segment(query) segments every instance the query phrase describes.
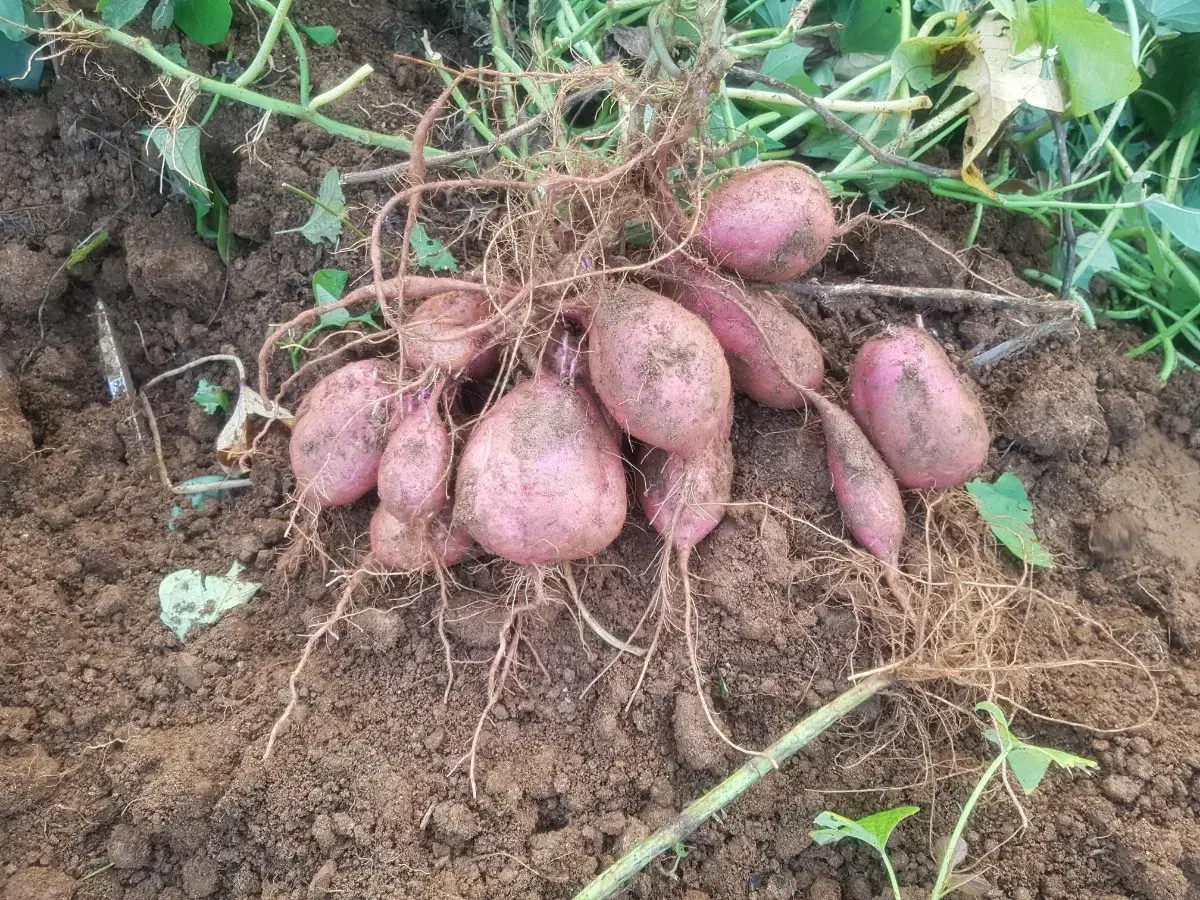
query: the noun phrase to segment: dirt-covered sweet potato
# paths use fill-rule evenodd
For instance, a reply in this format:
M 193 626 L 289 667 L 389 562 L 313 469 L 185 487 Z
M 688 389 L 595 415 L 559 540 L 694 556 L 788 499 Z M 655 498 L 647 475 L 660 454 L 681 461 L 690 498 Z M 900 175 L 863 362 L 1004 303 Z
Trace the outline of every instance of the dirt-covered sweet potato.
M 850 375 L 850 411 L 905 488 L 919 489 L 943 488 L 961 485 L 985 464 L 991 437 L 984 412 L 972 388 L 962 379 L 941 347 L 928 333 L 914 328 L 894 327 L 865 343 L 854 360 Z
M 330 373 L 312 388 L 301 403 L 290 441 L 291 465 L 304 502 L 321 508 L 353 503 L 376 486 L 379 463 L 389 433 L 397 418 L 397 388 L 401 376 L 394 365 L 382 359 L 369 359 L 349 363 Z
M 433 369 L 471 379 L 483 378 L 495 372 L 499 359 L 499 348 L 491 344 L 486 331 L 450 340 L 440 339 L 483 321 L 492 311 L 484 294 L 467 291 L 455 291 L 435 295 L 422 302 L 414 311 L 403 327 L 406 366 L 416 372 Z
M 402 522 L 433 518 L 444 508 L 448 497 L 452 447 L 450 435 L 439 409 L 437 398 L 426 398 L 413 401 L 389 438 L 379 463 L 377 492 L 382 505 L 394 517 Z
M 431 519 L 404 523 L 393 516 L 381 505 L 373 514 L 370 525 L 371 552 L 376 566 L 389 572 L 402 573 L 430 573 L 439 566 L 449 567 L 462 560 L 473 546 L 470 536 L 462 525 L 452 521 L 448 510 Z

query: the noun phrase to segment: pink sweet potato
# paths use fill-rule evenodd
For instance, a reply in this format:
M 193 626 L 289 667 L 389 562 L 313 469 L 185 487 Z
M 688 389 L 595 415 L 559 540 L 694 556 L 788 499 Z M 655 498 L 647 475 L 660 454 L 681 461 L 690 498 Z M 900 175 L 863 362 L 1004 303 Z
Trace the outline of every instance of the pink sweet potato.
M 456 517 L 485 549 L 518 564 L 546 564 L 592 556 L 606 547 L 619 533 L 626 517 L 626 489 L 619 444 L 585 387 L 564 385 L 555 375 L 545 372 L 521 383 L 500 399 L 475 427 L 461 455 L 456 474 Z
M 804 167 L 794 163 L 773 162 L 739 172 L 720 184 L 705 199 L 695 245 L 700 252 L 719 265 L 753 280 L 775 282 L 793 279 L 815 266 L 825 255 L 838 231 L 834 209 L 822 183 Z
M 663 293 L 705 320 L 725 351 L 734 387 L 761 405 L 779 409 L 796 409 L 805 404 L 797 385 L 813 390 L 819 389 L 824 375 L 824 360 L 818 343 L 804 324 L 768 297 L 758 292 L 748 291 L 739 283 L 679 256 L 668 259 L 664 266 Z
M 898 563 L 900 546 L 905 528 L 905 516 L 902 499 L 895 478 L 883 460 L 860 429 L 851 415 L 816 393 L 811 393 L 806 399 L 820 415 L 827 448 L 827 457 L 835 493 L 845 522 L 855 539 L 873 555 L 894 569 Z
M 434 517 L 445 507 L 448 495 L 452 448 L 451 438 L 439 410 L 437 397 L 415 400 L 391 435 L 380 459 L 377 490 L 381 504 L 394 518 L 405 523 Z
M 722 520 L 730 500 L 734 467 L 732 444 L 728 437 L 718 437 L 700 453 L 688 458 L 646 446 L 638 456 L 637 467 L 640 478 L 638 497 L 641 508 L 652 526 L 677 549 L 693 547 L 705 538 Z
M 466 556 L 473 545 L 470 536 L 460 524 L 452 522 L 448 510 L 433 519 L 404 523 L 392 516 L 384 507 L 380 505 L 371 518 L 370 533 L 372 555 L 377 566 L 390 572 L 405 573 L 429 573 L 439 566 L 448 567 L 454 565 Z
M 987 419 L 972 388 L 960 377 L 939 344 L 925 332 L 907 327 L 891 329 L 866 343 L 857 354 L 850 375 L 850 411 L 896 475 L 901 486 L 914 489 L 943 488 L 961 485 L 985 464 L 990 443 Z
M 588 369 L 595 392 L 622 431 L 654 447 L 688 456 L 703 449 L 718 434 L 732 391 L 729 369 L 720 345 L 703 320 L 662 295 L 628 284 L 597 292 L 588 332 Z
M 492 312 L 487 298 L 479 293 L 457 291 L 433 295 L 418 306 L 404 326 L 406 366 L 418 372 L 431 368 L 470 379 L 482 378 L 494 373 L 499 361 L 499 348 L 491 345 L 489 337 L 484 331 L 452 340 L 440 340 L 442 336 L 455 333 L 482 321 Z
M 334 371 L 317 383 L 305 397 L 299 409 L 289 446 L 292 468 L 305 502 L 321 507 L 346 505 L 362 497 L 376 486 L 379 463 L 389 431 L 397 417 L 396 389 L 401 377 L 394 365 L 382 359 L 370 359 L 350 363 Z

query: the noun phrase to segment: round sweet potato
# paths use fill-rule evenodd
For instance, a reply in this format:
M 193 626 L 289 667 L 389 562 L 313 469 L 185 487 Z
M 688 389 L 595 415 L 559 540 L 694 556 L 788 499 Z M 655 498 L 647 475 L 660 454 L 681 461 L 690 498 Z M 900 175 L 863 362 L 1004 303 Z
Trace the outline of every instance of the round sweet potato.
M 483 332 L 452 340 L 441 340 L 440 337 L 476 324 L 485 319 L 491 311 L 487 298 L 482 294 L 464 291 L 456 291 L 434 295 L 419 305 L 403 327 L 406 366 L 418 372 L 431 368 L 470 379 L 483 378 L 493 373 L 499 364 L 499 347 L 490 346 L 490 338 Z
M 976 395 L 967 382 L 961 379 L 944 351 L 930 335 L 916 328 L 893 328 L 864 344 L 856 357 L 850 373 L 850 411 L 905 488 L 926 489 L 959 486 L 984 465 L 991 442 L 986 418 Z
M 823 184 L 804 167 L 794 163 L 772 162 L 739 172 L 717 186 L 704 201 L 695 247 L 715 263 L 752 280 L 774 282 L 792 280 L 815 266 L 825 255 L 838 231 L 834 209 Z
M 675 549 L 690 549 L 704 539 L 722 520 L 730 500 L 734 470 L 732 443 L 727 434 L 716 438 L 704 450 L 688 458 L 647 446 L 642 449 L 637 459 L 639 504 L 651 525 L 668 540 Z
M 652 446 L 686 456 L 704 449 L 719 431 L 732 392 L 729 370 L 721 346 L 703 320 L 659 294 L 633 285 L 622 285 L 598 293 L 588 332 L 588 370 L 596 393 L 622 431 Z
M 449 567 L 462 560 L 472 548 L 471 537 L 461 525 L 450 521 L 450 515 L 446 512 L 432 519 L 403 523 L 393 516 L 381 505 L 373 514 L 370 525 L 371 550 L 376 565 L 390 572 L 405 573 L 430 573 L 439 565 Z
M 619 533 L 626 517 L 626 489 L 619 444 L 585 388 L 563 385 L 554 375 L 544 373 L 521 383 L 503 396 L 475 427 L 461 455 L 456 474 L 456 517 L 486 550 L 519 564 L 546 564 L 592 556 L 604 549 Z

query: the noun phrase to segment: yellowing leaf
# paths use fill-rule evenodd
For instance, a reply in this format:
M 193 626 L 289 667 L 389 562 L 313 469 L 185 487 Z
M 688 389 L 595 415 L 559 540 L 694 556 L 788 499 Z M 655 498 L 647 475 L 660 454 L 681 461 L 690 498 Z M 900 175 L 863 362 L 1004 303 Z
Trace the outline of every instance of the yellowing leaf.
M 961 178 L 963 182 L 979 191 L 987 196 L 994 198 L 998 196 L 990 187 L 987 183 L 978 167 L 972 162 L 963 166 L 961 173 Z
M 981 99 L 970 110 L 964 141 L 963 161 L 964 171 L 986 148 L 1002 125 L 1022 102 L 1055 112 L 1061 112 L 1066 107 L 1062 87 L 1053 68 L 1044 65 L 1039 48 L 1034 52 L 1025 51 L 1019 59 L 1015 57 L 1011 24 L 990 11 L 980 20 L 970 62 L 957 74 L 956 83 L 977 93 Z M 1044 68 L 1049 68 L 1049 77 L 1044 77 Z

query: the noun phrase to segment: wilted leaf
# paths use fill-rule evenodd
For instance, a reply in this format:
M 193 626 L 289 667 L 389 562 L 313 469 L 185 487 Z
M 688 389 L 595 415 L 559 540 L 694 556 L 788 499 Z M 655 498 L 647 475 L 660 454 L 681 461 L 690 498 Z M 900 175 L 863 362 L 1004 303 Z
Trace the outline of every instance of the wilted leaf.
M 906 79 L 915 91 L 924 92 L 951 76 L 964 64 L 972 59 L 971 49 L 972 39 L 969 35 L 938 37 L 917 37 L 904 41 L 897 46 L 892 56 L 893 77 Z
M 172 572 L 163 579 L 159 587 L 160 619 L 182 641 L 193 628 L 213 624 L 226 612 L 249 601 L 261 589 L 261 584 L 237 580 L 245 568 L 236 562 L 225 576 L 209 576 L 196 569 L 182 569 Z
M 248 471 L 247 460 L 252 438 L 249 419 L 253 416 L 271 421 L 280 421 L 290 426 L 294 421 L 294 415 L 288 410 L 266 399 L 245 384 L 240 384 L 236 402 L 216 442 L 217 460 L 226 471 Z
M 441 241 L 429 235 L 423 225 L 417 224 L 413 229 L 410 238 L 410 244 L 415 255 L 418 266 L 435 271 L 441 271 L 446 270 L 454 272 L 458 271 L 458 264 L 453 255 Z
M 211 383 L 207 379 L 201 378 L 192 399 L 209 415 L 214 415 L 219 411 L 227 413 L 230 411 L 230 401 L 228 392 L 221 386 Z
M 1032 504 L 1019 478 L 1011 473 L 1003 473 L 993 485 L 976 479 L 968 483 L 965 488 L 974 498 L 981 515 L 995 536 L 1019 558 L 1031 565 L 1045 567 L 1052 566 L 1052 559 L 1038 540 L 1032 528 L 1033 515 Z
M 106 230 L 94 234 L 73 249 L 67 258 L 66 267 L 71 269 L 83 262 L 98 250 L 106 245 L 110 236 Z
M 204 171 L 200 150 L 201 129 L 197 126 L 185 126 L 174 129 L 160 125 L 138 133 L 148 138 L 149 143 L 157 149 L 166 170 L 194 203 L 203 206 L 205 213 L 213 200 Z M 198 206 L 197 215 L 201 214 Z
M 166 58 L 182 67 L 186 67 L 187 63 L 182 51 L 181 45 L 175 41 L 157 48 Z
M 175 11 L 175 0 L 158 0 L 151 19 L 151 27 L 155 30 L 160 30 L 169 26 L 173 22 Z
M 979 94 L 980 100 L 970 110 L 964 138 L 963 165 L 968 166 L 984 151 L 1001 126 L 1022 102 L 1060 113 L 1065 106 L 1061 87 L 1051 68 L 1049 79 L 1044 76 L 1043 60 L 1033 54 L 1023 54 L 1019 60 L 1015 56 L 1011 24 L 990 11 L 980 20 L 975 44 L 970 48 L 971 58 L 965 68 L 957 74 L 956 83 Z
M 1118 270 L 1120 266 L 1114 249 L 1108 241 L 1100 242 L 1100 235 L 1095 232 L 1087 232 L 1078 236 L 1075 243 L 1075 255 L 1077 262 L 1081 262 L 1091 252 L 1093 247 L 1100 243 L 1099 248 L 1084 271 L 1078 273 L 1079 284 L 1086 286 L 1095 273 Z
M 318 244 L 324 239 L 335 245 L 339 239 L 343 228 L 341 218 L 346 209 L 346 201 L 341 187 L 339 174 L 337 168 L 330 168 L 324 176 L 317 195 L 317 201 L 309 218 L 303 225 L 297 228 L 280 231 L 279 234 L 299 233 L 311 243 Z

